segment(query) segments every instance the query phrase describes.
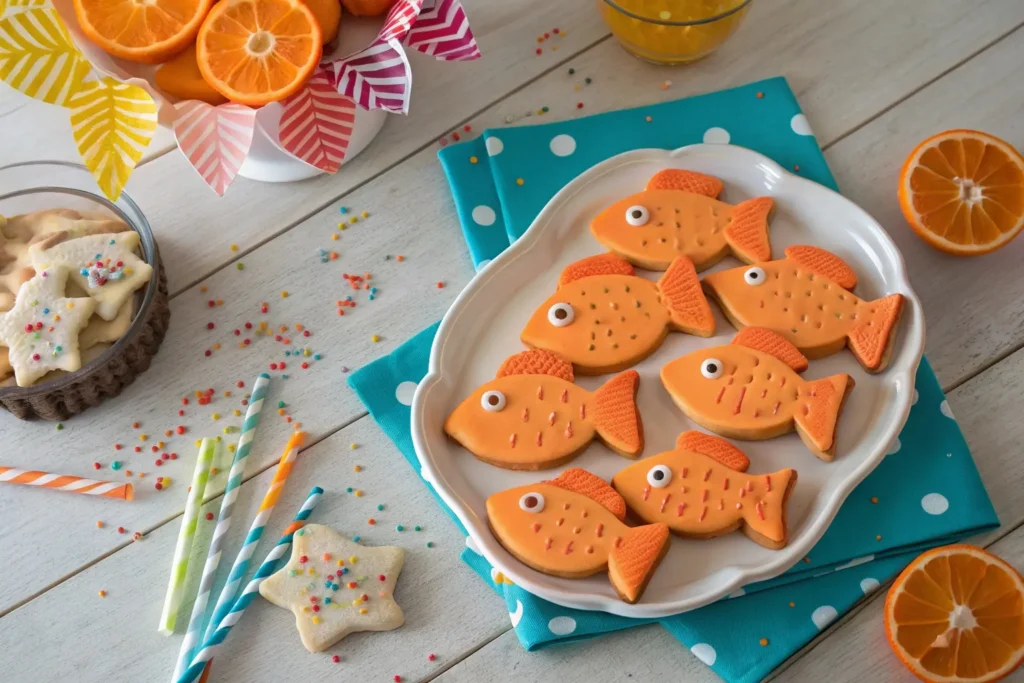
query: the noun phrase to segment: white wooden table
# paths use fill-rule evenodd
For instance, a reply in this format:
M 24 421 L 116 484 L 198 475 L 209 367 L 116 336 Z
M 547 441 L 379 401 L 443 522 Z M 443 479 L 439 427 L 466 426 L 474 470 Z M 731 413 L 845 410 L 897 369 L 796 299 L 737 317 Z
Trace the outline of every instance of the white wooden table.
M 546 680 L 717 680 L 713 674 L 659 627 L 647 627 L 529 655 L 516 640 L 501 600 L 458 559 L 463 539 L 347 387 L 342 367 L 359 368 L 437 319 L 473 273 L 436 155 L 438 137 L 469 123 L 476 132 L 504 125 L 505 116 L 549 106 L 551 118 L 596 112 L 676 98 L 781 74 L 790 79 L 845 194 L 885 224 L 903 252 L 928 317 L 928 356 L 960 422 L 1003 525 L 978 540 L 1019 567 L 1024 566 L 1024 467 L 1019 400 L 1024 388 L 1023 240 L 975 261 L 947 257 L 921 244 L 903 223 L 896 200 L 896 177 L 903 158 L 920 139 L 950 127 L 985 129 L 1024 149 L 1024 4 L 1017 0 L 932 0 L 918 3 L 853 0 L 759 0 L 738 35 L 718 54 L 693 66 L 671 70 L 643 64 L 623 53 L 600 21 L 591 2 L 466 0 L 484 60 L 444 65 L 414 55 L 415 86 L 411 116 L 391 118 L 374 145 L 336 175 L 289 185 L 265 185 L 239 179 L 221 200 L 205 187 L 162 132 L 127 186 L 155 229 L 170 277 L 172 328 L 150 371 L 119 397 L 64 424 L 24 423 L 0 413 L 1 464 L 90 475 L 95 460 L 107 465 L 116 458 L 138 473 L 136 501 L 121 505 L 12 487 L 0 488 L 0 680 L 11 681 L 141 682 L 168 679 L 181 638 L 158 636 L 156 626 L 195 451 L 193 439 L 239 423 L 237 379 L 249 382 L 272 361 L 284 359 L 279 346 L 264 338 L 243 352 L 229 331 L 259 316 L 260 302 L 269 301 L 274 324 L 304 323 L 314 334 L 302 342 L 325 356 L 310 369 L 274 383 L 272 396 L 312 435 L 279 507 L 293 510 L 314 483 L 331 491 L 317 510 L 316 519 L 373 544 L 400 543 L 408 552 L 398 595 L 408 623 L 392 633 L 353 635 L 334 648 L 342 663 L 302 650 L 289 615 L 259 600 L 248 613 L 215 665 L 213 681 L 433 680 Z M 833 625 L 772 675 L 786 681 L 912 681 L 884 643 L 881 590 Z M 0 85 L 0 161 L 76 158 L 63 111 L 27 101 Z M 241 496 L 242 511 L 252 515 L 291 426 L 269 409 L 263 419 Z M 381 294 L 338 318 L 333 301 L 344 296 L 342 271 L 371 272 Z M 341 204 L 373 215 L 331 242 Z M 218 392 L 213 404 L 177 414 L 181 397 L 211 386 Z M 184 457 L 156 470 L 148 446 L 161 438 Z M 567 33 L 553 49 L 535 56 L 535 37 L 557 26 Z M 570 67 L 594 83 L 576 94 L 566 73 Z M 322 266 L 315 254 L 319 247 L 340 251 L 340 261 Z M 157 473 L 174 479 L 166 492 L 152 488 Z M 164 430 L 188 424 L 188 435 L 165 439 Z M 207 360 L 201 352 L 216 341 L 224 346 Z M 231 538 L 236 548 L 245 524 L 236 521 Z M 271 535 L 283 527 L 287 513 L 275 515 Z M 423 532 L 396 531 L 399 524 L 424 526 Z M 342 492 L 350 485 L 366 492 L 359 498 Z

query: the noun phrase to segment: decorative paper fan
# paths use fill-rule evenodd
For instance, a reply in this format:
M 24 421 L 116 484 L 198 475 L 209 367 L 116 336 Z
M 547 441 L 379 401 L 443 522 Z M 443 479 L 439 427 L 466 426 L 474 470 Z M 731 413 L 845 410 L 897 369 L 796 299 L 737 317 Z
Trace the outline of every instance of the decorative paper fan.
M 92 68 L 72 42 L 57 13 L 51 8 L 32 6 L 25 0 L 12 0 L 22 4 L 9 3 L 1 14 L 8 14 L 0 22 L 0 79 L 28 96 L 52 104 L 66 106 Z
M 355 101 L 338 93 L 328 72 L 320 69 L 310 80 L 303 89 L 283 102 L 284 110 L 281 117 L 279 138 L 283 147 L 298 158 L 329 173 L 337 172 L 345 156 L 352 132 L 355 118 Z
M 190 163 L 203 179 L 218 195 L 222 196 L 235 177 L 247 154 L 252 142 L 255 124 L 256 111 L 240 104 L 224 104 L 215 106 L 199 101 L 185 101 L 174 106 L 178 114 L 173 126 L 178 145 Z

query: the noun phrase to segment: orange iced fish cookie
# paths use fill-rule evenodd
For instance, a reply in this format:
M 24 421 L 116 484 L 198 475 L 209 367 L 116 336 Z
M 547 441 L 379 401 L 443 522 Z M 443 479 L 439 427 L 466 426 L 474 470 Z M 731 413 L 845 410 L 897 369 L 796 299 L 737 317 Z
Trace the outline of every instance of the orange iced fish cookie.
M 714 333 L 714 319 L 693 265 L 685 256 L 676 257 L 667 271 L 657 283 L 638 277 L 629 262 L 613 254 L 603 254 L 580 260 L 570 265 L 562 272 L 558 288 L 533 314 L 521 334 L 521 340 L 528 346 L 553 351 L 571 362 L 580 374 L 591 375 L 618 371 L 635 365 L 659 347 L 670 328 L 707 338 Z
M 640 267 L 659 271 L 667 269 L 676 257 L 682 255 L 690 259 L 698 271 L 711 267 L 730 253 L 743 262 L 750 263 L 769 260 L 771 255 L 768 233 L 768 220 L 775 204 L 770 197 L 757 197 L 732 206 L 717 199 L 724 186 L 716 177 L 679 169 L 668 169 L 654 175 L 643 191 L 613 204 L 600 213 L 591 223 L 591 232 L 602 245 Z
M 511 356 L 502 364 L 495 379 L 480 386 L 451 413 L 443 426 L 446 432 L 479 459 L 498 467 L 516 470 L 535 470 L 556 467 L 573 459 L 596 438 L 624 457 L 636 458 L 643 449 L 643 427 L 636 403 L 639 375 L 634 371 L 622 372 L 592 393 L 574 384 L 573 365 L 550 352 L 534 349 Z
M 725 314 L 738 329 L 748 326 L 768 328 L 784 336 L 809 358 L 820 358 L 836 353 L 847 345 L 857 359 L 869 372 L 883 371 L 889 360 L 903 306 L 903 295 L 893 294 L 874 301 L 863 301 L 851 292 L 857 281 L 855 273 L 843 260 L 826 250 L 811 246 L 791 246 L 785 250 L 786 258 L 714 273 L 704 277 L 703 284 L 708 294 L 720 304 Z
M 807 359 L 786 339 L 770 330 L 750 327 L 739 332 L 732 344 L 704 349 L 679 358 L 662 367 L 661 377 L 663 384 L 676 403 L 687 416 L 705 428 L 726 437 L 747 440 L 765 440 L 790 432 L 795 428 L 808 448 L 820 459 L 831 462 L 835 456 L 835 431 L 845 397 L 855 384 L 851 375 L 840 374 L 812 381 L 805 380 L 798 374 L 807 368 Z
M 645 459 L 618 472 L 612 479 L 612 485 L 624 499 L 628 508 L 639 518 L 648 523 L 663 522 L 675 533 L 683 537 L 703 539 L 725 535 L 742 527 L 745 534 L 760 545 L 773 549 L 781 549 L 788 541 L 784 506 L 797 479 L 797 472 L 791 469 L 760 475 L 745 475 L 750 460 L 741 451 L 725 439 L 688 430 L 678 437 L 675 449 Z
M 539 572 L 565 578 L 583 578 L 605 571 L 619 597 L 630 604 L 639 600 L 649 580 L 669 547 L 670 535 L 667 525 L 660 523 L 630 528 L 624 523 L 626 508 L 624 500 L 607 482 L 583 469 L 574 468 L 565 471 L 556 479 L 514 488 L 492 495 L 486 502 L 489 525 L 495 537 L 517 559 Z

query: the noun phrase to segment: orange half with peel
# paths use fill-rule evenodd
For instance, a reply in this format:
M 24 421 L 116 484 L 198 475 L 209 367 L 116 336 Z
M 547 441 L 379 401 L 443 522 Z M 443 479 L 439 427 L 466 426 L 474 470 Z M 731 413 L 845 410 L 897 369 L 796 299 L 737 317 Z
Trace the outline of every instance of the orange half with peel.
M 322 49 L 322 34 L 314 14 L 301 0 L 221 0 L 213 6 L 200 28 L 197 40 L 197 62 L 203 78 L 216 90 L 233 102 L 254 106 L 259 106 L 284 99 L 299 90 L 310 76 L 320 60 Z
M 963 129 L 947 131 L 928 138 L 915 148 L 904 163 L 899 179 L 899 201 L 905 218 L 917 234 L 927 243 L 951 254 L 967 256 L 988 253 L 1005 245 L 1024 229 L 1024 157 L 1010 144 L 986 133 Z
M 131 61 L 150 64 L 162 63 L 187 47 L 195 37 L 214 0 L 74 0 L 74 8 L 80 28 L 90 40 L 111 55 Z
M 899 658 L 919 679 L 932 683 L 991 683 L 1015 671 L 1024 659 L 1024 581 L 1019 572 L 1002 559 L 974 546 L 952 545 L 931 550 L 918 557 L 897 578 L 888 593 L 885 605 L 885 629 L 890 644 Z

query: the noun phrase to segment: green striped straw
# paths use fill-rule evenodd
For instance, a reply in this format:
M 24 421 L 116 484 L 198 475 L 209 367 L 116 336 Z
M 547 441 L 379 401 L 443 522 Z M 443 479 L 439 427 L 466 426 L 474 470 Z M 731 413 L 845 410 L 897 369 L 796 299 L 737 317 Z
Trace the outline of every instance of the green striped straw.
M 240 620 L 246 609 L 254 600 L 263 581 L 276 571 L 279 562 L 289 550 L 293 537 L 304 525 L 323 494 L 323 488 L 314 487 L 292 522 L 284 531 L 282 536 L 258 569 L 239 597 L 234 601 L 222 620 L 216 624 L 214 633 L 207 637 L 201 648 L 183 674 L 175 679 L 175 683 L 192 683 L 201 677 L 204 669 L 217 653 L 233 627 Z
M 190 556 L 203 498 L 215 452 L 215 440 L 206 438 L 202 440 L 199 451 L 172 563 L 168 587 L 160 619 L 159 632 L 165 635 L 171 635 L 174 631 L 176 619 L 183 597 Z
M 247 458 L 250 454 L 252 443 L 260 418 L 271 376 L 262 372 L 255 381 L 239 436 L 236 450 L 229 473 L 215 528 L 204 566 L 188 626 L 183 640 L 172 680 L 176 680 L 190 662 L 202 634 L 212 587 L 221 558 L 226 536 L 230 528 L 234 506 L 239 494 Z

